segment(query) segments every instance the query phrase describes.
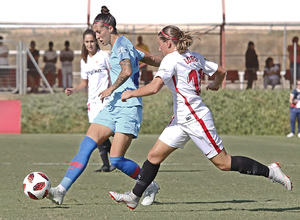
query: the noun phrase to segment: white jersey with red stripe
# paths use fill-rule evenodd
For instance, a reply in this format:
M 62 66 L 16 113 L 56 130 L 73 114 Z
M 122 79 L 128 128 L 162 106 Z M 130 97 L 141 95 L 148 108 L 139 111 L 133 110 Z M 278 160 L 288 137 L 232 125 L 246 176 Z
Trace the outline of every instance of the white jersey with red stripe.
M 161 77 L 164 82 L 173 93 L 173 108 L 175 119 L 179 124 L 185 123 L 194 120 L 200 120 L 204 115 L 210 111 L 203 102 L 200 96 L 201 90 L 201 79 L 203 74 L 211 76 L 216 72 L 218 68 L 218 64 L 207 60 L 200 54 L 195 52 L 191 52 L 188 50 L 184 53 L 179 53 L 175 51 L 165 56 L 161 63 L 158 71 L 155 77 Z

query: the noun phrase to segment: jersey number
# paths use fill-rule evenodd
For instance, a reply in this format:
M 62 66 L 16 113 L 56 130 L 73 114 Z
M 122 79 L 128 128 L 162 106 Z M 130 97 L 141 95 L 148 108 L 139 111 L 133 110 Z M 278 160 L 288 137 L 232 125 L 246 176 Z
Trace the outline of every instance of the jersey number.
M 201 84 L 201 80 L 203 75 L 202 69 L 200 69 L 197 74 L 196 70 L 192 70 L 189 74 L 187 79 L 189 84 L 192 80 L 193 85 L 195 89 L 195 93 L 198 95 L 200 95 L 201 91 L 200 84 Z M 198 76 L 199 73 L 199 78 Z

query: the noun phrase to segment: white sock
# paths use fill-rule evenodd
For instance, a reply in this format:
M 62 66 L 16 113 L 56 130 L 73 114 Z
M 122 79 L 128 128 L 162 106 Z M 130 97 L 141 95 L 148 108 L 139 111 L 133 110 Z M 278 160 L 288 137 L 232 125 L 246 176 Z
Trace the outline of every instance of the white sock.
M 64 193 L 64 195 L 67 191 L 60 183 L 58 186 L 60 192 Z

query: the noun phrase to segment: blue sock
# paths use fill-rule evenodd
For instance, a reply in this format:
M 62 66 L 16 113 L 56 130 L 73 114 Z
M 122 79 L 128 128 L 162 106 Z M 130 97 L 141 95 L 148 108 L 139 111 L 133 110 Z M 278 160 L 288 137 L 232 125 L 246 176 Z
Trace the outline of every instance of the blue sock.
M 71 186 L 81 174 L 84 170 L 85 169 L 90 157 L 91 153 L 97 148 L 97 144 L 94 140 L 89 137 L 85 136 L 81 143 L 79 151 L 76 156 L 75 156 L 71 162 L 67 171 L 63 179 L 60 184 L 61 185 L 67 190 L 68 190 Z
M 127 175 L 134 179 L 137 179 L 138 175 L 140 172 L 140 168 L 138 164 L 133 161 L 132 161 L 128 159 L 124 158 L 124 156 L 120 156 L 122 157 L 110 157 L 111 164 L 120 170 Z

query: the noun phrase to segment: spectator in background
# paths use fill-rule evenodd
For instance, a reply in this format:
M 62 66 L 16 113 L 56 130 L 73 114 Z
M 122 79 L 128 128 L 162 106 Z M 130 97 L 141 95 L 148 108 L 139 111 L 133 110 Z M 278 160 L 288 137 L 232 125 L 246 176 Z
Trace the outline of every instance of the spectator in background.
M 4 37 L 0 36 L 0 80 L 1 78 L 0 88 L 2 91 L 2 87 L 4 84 L 4 79 L 9 87 L 10 86 L 9 81 L 9 69 L 7 68 L 8 64 L 8 58 L 9 48 L 3 42 L 3 38 Z
M 143 63 L 144 62 L 139 62 L 139 66 L 141 74 L 141 79 L 144 81 L 145 85 L 149 83 L 152 79 L 151 80 L 147 73 L 147 64 Z M 142 36 L 138 36 L 138 43 L 135 47 L 139 50 L 145 53 L 149 53 L 150 52 L 148 47 L 147 45 L 143 43 L 143 39 Z
M 44 57 L 43 60 L 45 63 L 44 71 L 43 71 L 46 78 L 51 87 L 54 85 L 56 76 L 56 69 L 57 55 L 56 51 L 53 50 L 54 43 L 51 41 L 49 43 L 49 49 L 45 51 Z
M 249 75 L 247 87 L 246 89 L 252 89 L 252 86 L 253 82 L 257 77 L 256 73 L 258 69 L 259 65 L 258 59 L 257 55 L 255 51 L 255 46 L 253 42 L 251 40 L 248 44 L 248 48 L 245 55 L 246 61 L 246 69 Z
M 299 40 L 297 36 L 294 36 L 292 40 L 292 45 L 289 45 L 287 49 L 289 54 L 290 66 L 291 79 L 293 80 L 294 76 L 294 43 L 296 43 L 296 47 L 297 53 L 296 51 L 297 56 L 296 63 L 297 61 L 296 68 L 296 79 L 300 79 L 300 45 L 298 43 Z
M 27 75 L 27 81 L 28 85 L 31 89 L 31 91 L 29 91 L 37 94 L 40 81 L 40 76 L 38 71 L 28 54 L 27 56 L 27 66 L 28 70 Z M 30 44 L 30 48 L 29 50 L 32 55 L 34 59 L 34 63 L 35 61 L 37 65 L 38 64 L 38 60 L 40 55 L 38 50 L 35 49 L 36 44 L 35 41 L 31 41 Z
M 64 91 L 67 87 L 71 88 L 72 86 L 72 62 L 74 58 L 74 55 L 73 50 L 69 49 L 70 43 L 69 41 L 65 41 L 65 49 L 60 51 L 60 60 L 62 64 L 61 70 L 62 72 L 62 79 Z
M 297 117 L 298 119 L 298 136 L 300 139 L 300 79 L 298 79 L 296 83 L 296 89 L 295 89 L 291 92 L 289 101 L 290 103 L 290 117 L 291 133 L 288 134 L 287 137 L 290 138 L 294 136 L 295 132 L 295 125 Z
M 274 90 L 275 86 L 279 84 L 280 84 L 280 66 L 273 63 L 273 58 L 269 57 L 268 59 L 267 57 L 266 64 L 264 70 L 264 89 L 267 89 L 267 86 L 270 85 L 272 86 L 272 90 Z

